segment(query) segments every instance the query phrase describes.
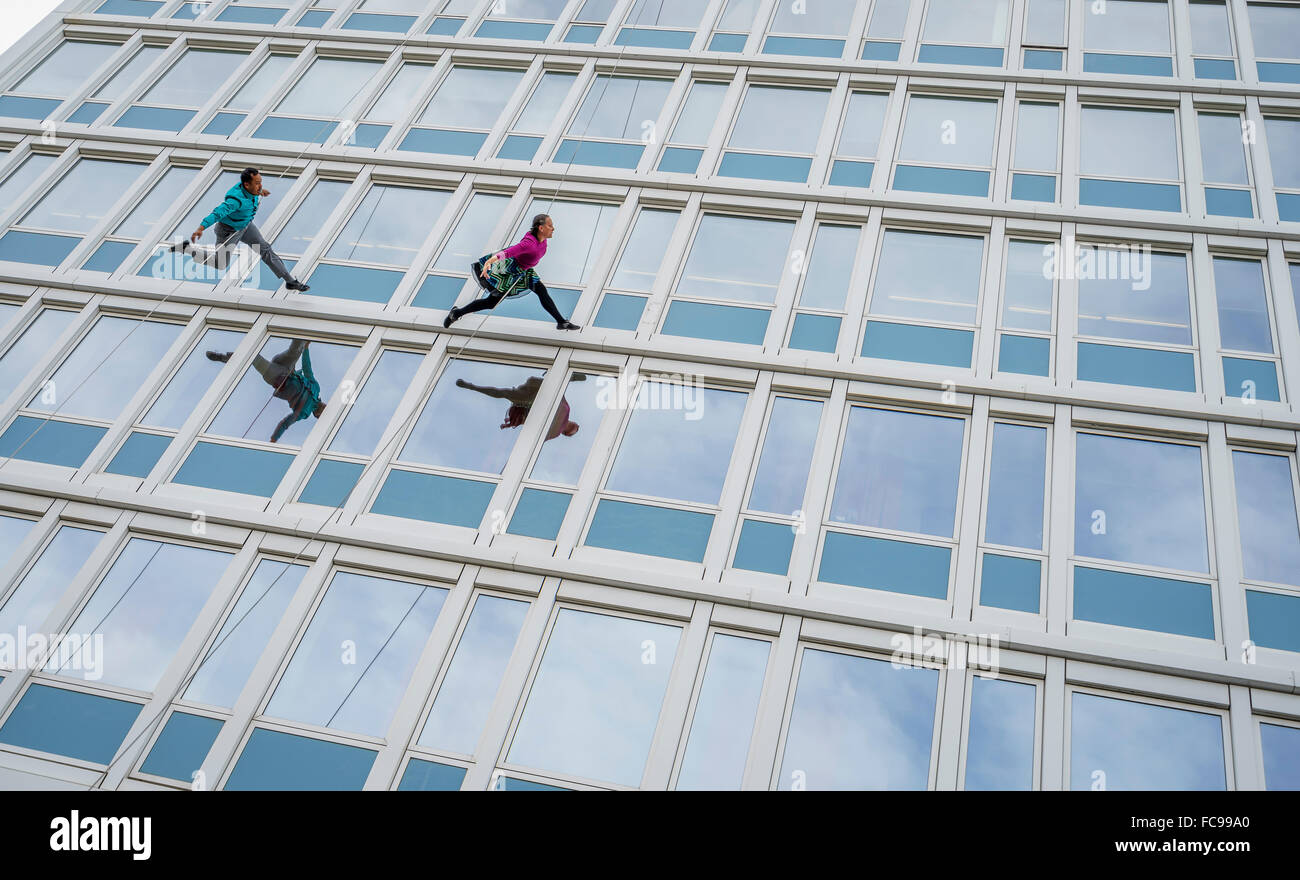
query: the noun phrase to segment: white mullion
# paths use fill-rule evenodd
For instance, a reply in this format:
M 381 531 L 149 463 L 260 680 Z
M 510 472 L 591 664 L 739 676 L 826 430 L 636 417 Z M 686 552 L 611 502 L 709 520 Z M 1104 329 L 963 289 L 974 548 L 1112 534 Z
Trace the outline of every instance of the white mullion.
M 1214 280 L 1213 257 L 1209 251 L 1207 235 L 1195 234 L 1192 252 L 1187 255 L 1189 274 L 1189 291 L 1197 344 L 1193 349 L 1193 358 L 1199 353 L 1202 392 L 1208 405 L 1226 404 L 1228 395 L 1240 398 L 1241 389 L 1226 389 L 1222 367 L 1221 342 L 1216 286 Z
M 1249 90 L 1255 90 L 1261 87 L 1257 69 L 1254 61 L 1256 57 L 1249 18 L 1247 0 L 1227 0 L 1231 18 L 1231 30 L 1235 36 L 1237 52 L 1236 56 L 1238 80 Z M 1248 98 L 1253 102 L 1258 100 L 1255 98 Z
M 780 756 L 778 751 L 789 693 L 796 685 L 792 677 L 798 655 L 800 630 L 802 618 L 794 615 L 783 615 L 780 635 L 774 641 L 775 647 L 770 656 L 757 711 L 742 783 L 742 790 L 769 790 L 777 773 Z
M 1266 144 L 1265 121 L 1258 96 L 1248 95 L 1244 115 L 1244 132 L 1245 148 L 1249 154 L 1249 165 L 1252 172 L 1260 223 L 1275 227 L 1280 223 L 1270 151 Z
M 801 279 L 809 271 L 818 225 L 816 214 L 818 204 L 812 201 L 804 202 L 803 210 L 792 231 L 790 249 L 785 260 L 769 315 L 763 346 L 764 353 L 779 353 L 783 347 L 795 307 Z M 796 254 L 803 254 L 800 261 L 801 271 L 797 274 L 792 270 Z
M 999 312 L 1004 285 L 1008 240 L 1005 217 L 995 217 L 986 240 L 987 267 L 984 273 L 975 322 L 975 344 L 972 367 L 975 377 L 990 382 L 996 372 L 998 343 Z
M 1079 305 L 1079 279 L 1072 269 L 1056 280 L 1056 308 L 1054 317 L 1056 329 L 1056 346 L 1054 366 L 1054 384 L 1057 389 L 1072 392 L 1077 382 L 1077 340 Z M 1057 262 L 1064 262 L 1066 267 L 1073 267 L 1076 263 L 1077 242 L 1074 223 L 1062 223 Z
M 886 112 L 878 145 L 870 186 L 867 191 L 871 199 L 884 199 L 889 190 L 893 170 L 898 160 L 896 155 L 901 144 L 903 128 L 906 123 L 906 114 L 908 103 L 909 77 L 899 75 L 886 108 Z
M 1229 685 L 1230 708 L 1228 718 L 1230 749 L 1229 759 L 1232 765 L 1231 780 L 1236 791 L 1265 790 L 1266 783 L 1259 758 L 1262 752 L 1262 746 L 1258 724 L 1253 714 L 1249 687 L 1241 685 Z
M 1283 401 L 1294 400 L 1300 393 L 1300 315 L 1297 315 L 1296 305 L 1300 300 L 1300 291 L 1293 290 L 1289 263 L 1285 255 L 1283 242 L 1277 239 L 1269 239 L 1265 267 L 1268 278 L 1267 288 L 1273 299 L 1273 308 L 1280 361 L 1279 367 L 1285 387 L 1282 395 Z
M 747 398 L 720 495 L 703 561 L 703 580 L 710 583 L 718 582 L 728 565 L 733 535 L 741 526 L 741 514 L 753 465 L 761 454 L 760 442 L 769 407 L 773 401 L 772 388 L 773 373 L 765 371 L 758 375 L 755 387 L 747 392 Z
M 1179 144 L 1183 169 L 1182 180 L 1185 191 L 1185 212 L 1195 218 L 1207 216 L 1200 143 L 1198 117 L 1192 94 L 1185 92 L 1180 95 L 1179 107 L 1175 111 L 1176 126 L 1181 129 Z
M 855 260 L 846 299 L 845 310 L 835 351 L 842 357 L 846 354 L 850 363 L 859 356 L 859 342 L 863 337 L 871 285 L 883 234 L 881 228 L 883 215 L 881 210 L 875 208 L 867 217 L 858 251 L 861 256 Z
M 650 337 L 657 332 L 662 316 L 666 315 L 680 274 L 683 270 L 690 246 L 705 212 L 702 207 L 702 193 L 697 191 L 692 193 L 686 205 L 681 209 L 677 223 L 666 249 L 660 271 L 645 303 L 641 319 L 635 332 L 637 343 L 644 346 Z M 662 267 L 671 267 L 671 271 L 665 272 Z
M 717 117 L 710 131 L 697 167 L 696 177 L 711 178 L 715 176 L 715 172 L 727 143 L 733 123 L 737 117 L 747 90 L 747 81 L 748 67 L 739 67 L 729 85 L 718 110 Z
M 1217 576 L 1218 608 L 1220 620 L 1216 628 L 1229 662 L 1245 662 L 1249 655 L 1247 650 L 1250 633 L 1245 592 L 1242 582 L 1244 577 L 1237 511 L 1241 501 L 1234 505 L 1235 493 L 1233 451 L 1227 439 L 1224 422 L 1211 422 L 1205 452 L 1208 468 L 1210 517 L 1207 524 L 1212 545 L 1214 566 Z
M 473 194 L 473 177 L 465 174 L 434 221 L 388 301 L 380 304 L 381 311 L 390 312 L 404 308 L 413 297 L 428 273 L 435 255 L 463 215 L 464 210 Z
M 833 478 L 837 471 L 837 453 L 840 435 L 848 413 L 847 396 L 849 380 L 839 379 L 834 381 L 830 396 L 822 405 L 821 420 L 814 447 L 804 499 L 804 531 L 796 534 L 792 550 L 789 571 L 791 595 L 797 597 L 806 596 L 817 575 L 813 567 L 819 550 L 822 533 L 822 523 L 833 492 Z
M 950 640 L 947 644 L 947 661 L 940 671 L 938 707 L 938 722 L 934 726 L 934 735 L 937 739 L 937 757 L 935 761 L 933 790 L 950 791 L 961 789 L 964 783 L 959 774 L 963 749 L 964 714 L 968 688 L 971 677 L 967 670 L 968 645 L 961 640 Z
M 1172 19 L 1170 36 L 1172 41 L 1174 74 L 1179 81 L 1195 80 L 1192 42 L 1192 28 L 1189 8 L 1185 2 L 1173 2 L 1168 4 L 1172 12 Z M 1192 96 L 1188 93 L 1183 93 L 1182 99 L 1189 102 Z
M 1071 614 L 1069 604 L 1070 558 L 1073 552 L 1075 461 L 1075 432 L 1071 422 L 1071 406 L 1057 405 L 1051 439 L 1049 486 L 1056 488 L 1049 495 L 1048 531 L 1044 545 L 1047 569 L 1046 587 L 1042 608 L 1048 633 L 1060 636 L 1065 635 Z
M 989 192 L 991 200 L 1005 210 L 1009 208 L 1011 188 L 1011 169 L 1015 138 L 1015 132 L 1018 116 L 1017 85 L 1013 82 L 1007 82 L 998 105 L 997 120 L 997 129 Z M 1004 218 L 995 218 L 995 223 Z
M 1048 655 L 1046 659 L 1046 675 L 1042 687 L 1043 707 L 1041 749 L 1041 776 L 1040 791 L 1057 791 L 1069 789 L 1069 780 L 1065 773 L 1069 745 L 1067 723 L 1069 692 L 1065 677 L 1066 660 L 1062 657 Z
M 674 665 L 665 689 L 656 726 L 652 737 L 639 787 L 644 790 L 666 790 L 669 786 L 676 757 L 681 743 L 688 734 L 683 725 L 708 643 L 712 602 L 694 602 L 691 620 L 684 625 L 674 657 Z
M 987 451 L 992 445 L 992 423 L 989 416 L 990 397 L 983 395 L 976 395 L 967 428 L 968 446 L 964 463 L 965 479 L 961 481 L 965 491 L 958 508 L 958 533 L 955 537 L 956 574 L 951 601 L 951 613 L 956 621 L 971 620 L 977 587 L 976 580 L 980 551 L 980 525 L 982 520 L 984 476 L 987 462 L 992 461 Z

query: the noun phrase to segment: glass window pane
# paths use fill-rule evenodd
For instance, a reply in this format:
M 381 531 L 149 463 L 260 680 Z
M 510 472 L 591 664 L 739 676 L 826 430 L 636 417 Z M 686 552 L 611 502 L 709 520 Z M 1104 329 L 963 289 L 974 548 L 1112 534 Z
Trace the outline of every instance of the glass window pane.
M 125 96 L 128 90 L 145 71 L 151 65 L 166 51 L 163 46 L 144 46 L 103 85 L 94 93 L 94 97 L 110 101 L 114 101 Z
M 770 151 L 784 153 L 810 154 L 815 151 L 830 95 L 829 91 L 758 86 L 751 86 L 747 92 L 728 143 L 732 148 Z
M 225 194 L 238 180 L 238 176 L 219 173 L 217 177 L 210 183 L 206 191 L 197 199 L 183 219 L 177 224 L 168 238 L 173 240 L 179 236 L 187 238 L 212 209 L 223 201 Z
M 873 38 L 901 40 L 904 33 L 911 0 L 876 0 L 872 11 L 867 35 Z
M 1262 58 L 1300 58 L 1300 8 L 1274 4 L 1248 3 L 1247 7 L 1256 55 Z
M 951 165 L 990 166 L 992 160 L 997 111 L 997 101 L 914 96 L 909 103 L 899 156 L 900 160 Z
M 349 185 L 346 181 L 318 180 L 282 230 L 274 237 L 274 248 L 280 255 L 300 256 L 307 251 L 323 225 L 337 206 Z
M 548 71 L 544 73 L 514 125 L 512 131 L 543 136 L 550 128 L 576 78 L 576 74 L 553 72 Z
M 766 434 L 748 504 L 749 509 L 791 516 L 802 510 L 809 471 L 820 422 L 822 404 L 818 401 L 779 397 L 773 403 Z
M 694 29 L 698 27 L 707 7 L 696 0 L 636 0 L 625 23 L 629 26 L 647 27 L 660 27 Z M 564 6 L 564 0 L 560 0 L 560 6 Z
M 1052 326 L 1054 281 L 1051 276 L 1049 261 L 1059 248 L 1059 244 L 1011 240 L 1008 245 L 1002 323 L 1004 328 L 1043 331 L 1051 332 Z
M 669 139 L 670 143 L 702 146 L 707 143 L 711 132 L 718 120 L 721 108 L 728 86 L 722 83 L 696 81 L 692 84 L 683 108 L 675 124 Z
M 656 121 L 673 83 L 669 80 L 651 79 L 599 75 L 593 82 L 587 95 L 567 131 L 570 136 L 581 137 L 640 140 L 645 120 Z
M 1103 108 L 1084 106 L 1082 110 L 1081 150 L 1080 161 L 1082 174 L 1142 179 L 1180 180 L 1180 170 L 1174 111 Z
M 1195 446 L 1082 433 L 1077 436 L 1076 462 L 1075 551 L 1077 555 L 1199 572 L 1208 572 L 1205 502 L 1200 449 Z
M 367 193 L 327 252 L 327 258 L 402 267 L 408 267 L 427 237 L 428 227 L 435 221 L 450 198 L 448 191 L 384 185 L 375 185 Z
M 0 514 L 0 570 L 11 562 L 12 558 L 18 547 L 27 536 L 35 524 L 34 521 Z
M 1283 456 L 1233 451 L 1239 529 L 1245 576 L 1250 579 L 1300 586 L 1300 535 L 1289 459 Z
M 384 65 L 379 61 L 318 57 L 276 107 L 277 113 L 322 117 L 336 117 L 342 114 L 347 105 L 360 93 Z
M 104 219 L 110 209 L 133 185 L 149 166 L 142 164 L 93 159 L 80 159 L 22 219 L 18 225 L 66 232 L 85 233 L 90 231 Z
M 851 92 L 837 151 L 838 155 L 871 158 L 876 156 L 889 96 L 885 94 L 862 92 Z
M 706 214 L 702 218 L 676 290 L 678 295 L 768 303 L 774 303 L 787 260 L 795 224 L 791 222 L 711 214 Z M 748 256 L 738 263 L 733 256 L 741 251 Z
M 1242 123 L 1241 118 L 1235 114 L 1198 113 L 1198 118 L 1202 155 L 1204 179 L 1208 182 L 1220 183 L 1249 184 L 1249 179 L 1246 164 Z
M 1086 50 L 1167 54 L 1171 52 L 1170 44 L 1169 15 L 1165 2 L 1149 0 L 1107 0 L 1103 5 L 1089 4 L 1084 13 L 1084 43 Z
M 433 268 L 462 274 L 467 271 L 469 264 L 478 259 L 489 244 L 489 236 L 499 222 L 510 201 L 509 197 L 484 193 L 475 193 L 468 204 L 434 264 Z
M 831 521 L 946 537 L 953 535 L 965 426 L 963 419 L 853 406 L 850 410 L 831 510 Z
M 118 51 L 119 45 L 111 43 L 77 42 L 63 42 L 28 74 L 10 90 L 20 94 L 47 96 L 65 99 L 77 91 L 86 78 Z
M 8 175 L 0 185 L 0 204 L 13 206 L 18 196 L 34 184 L 47 169 L 55 163 L 57 157 L 45 154 L 33 153 L 23 159 L 22 163 Z
M 233 707 L 307 570 L 306 565 L 296 565 L 270 560 L 261 560 L 204 658 L 184 694 L 186 700 L 229 709 Z
M 799 301 L 801 307 L 840 311 L 844 309 L 861 233 L 861 227 L 820 224 L 817 230 Z
M 1230 35 L 1227 9 L 1225 2 L 1191 2 L 1190 12 L 1193 52 L 1199 55 L 1209 55 L 1230 56 L 1234 55 Z
M 366 381 L 355 401 L 350 407 L 343 423 L 329 445 L 330 451 L 368 456 L 373 454 L 402 397 L 411 383 L 423 356 L 416 353 L 385 351 Z
M 928 783 L 939 675 L 937 669 L 894 667 L 887 661 L 804 648 L 778 787 L 785 790 L 798 785 L 809 790 L 925 790 Z
M 1213 262 L 1216 295 L 1218 307 L 1222 346 L 1226 349 L 1272 354 L 1273 348 L 1262 262 L 1255 260 L 1245 260 L 1216 257 Z
M 650 293 L 665 258 L 667 249 L 680 214 L 674 211 L 642 209 L 638 215 L 610 286 L 617 289 Z
M 519 241 L 530 228 L 532 217 L 540 213 L 551 215 L 555 230 L 553 237 L 547 241 L 548 246 L 544 261 L 536 268 L 549 286 L 568 284 L 582 286 L 589 282 L 592 269 L 600 256 L 619 206 L 536 198 L 522 217 L 512 240 L 502 245 L 509 245 Z
M 1030 684 L 999 680 L 976 675 L 972 680 L 970 714 L 964 785 L 964 790 L 1032 790 L 1036 723 L 1036 688 Z
M 447 595 L 446 589 L 345 572 L 337 572 L 267 705 L 266 715 L 383 738 Z
M 191 184 L 198 174 L 198 169 L 176 166 L 171 166 L 148 193 L 118 226 L 112 233 L 116 236 L 138 239 L 144 239 L 162 214 L 168 212 L 178 201 L 182 192 Z
M 44 667 L 46 672 L 152 692 L 232 558 L 231 553 L 135 538 L 131 538 L 72 625 L 69 632 L 103 634 L 101 669 L 92 670 L 91 655 L 101 650 L 87 639 L 82 650 L 69 657 L 55 657 Z
M 751 29 L 759 7 L 759 0 L 728 0 L 716 27 L 720 31 L 728 31 L 748 33 Z
M 984 240 L 978 237 L 909 232 L 891 229 L 886 231 L 869 311 L 875 315 L 888 315 L 925 320 L 938 320 L 975 324 L 984 256 Z
M 18 381 L 44 359 L 53 343 L 74 320 L 77 313 L 65 310 L 45 309 L 36 317 L 19 338 L 0 358 L 0 388 L 16 389 Z
M 168 383 L 165 389 L 141 421 L 143 425 L 178 430 L 190 415 L 196 404 L 208 390 L 224 367 L 224 363 L 207 358 L 207 352 L 232 352 L 243 338 L 243 333 L 215 328 L 207 330 L 203 337 Z
M 488 18 L 497 18 L 520 19 L 554 21 L 567 4 L 567 0 L 509 0 L 505 5 L 493 5 L 493 14 Z
M 1019 110 L 1015 160 L 1015 167 L 1019 169 L 1054 172 L 1058 169 L 1058 138 L 1060 105 L 1055 104 L 1020 102 Z
M 453 68 L 438 86 L 431 101 L 419 119 L 418 123 L 448 128 L 475 129 L 491 129 L 523 77 L 523 70 L 479 68 L 458 66 Z
M 106 316 L 100 319 L 30 402 L 29 408 L 69 415 L 113 420 L 156 368 L 163 355 L 180 334 L 182 326 L 174 324 Z
M 284 55 L 270 55 L 262 63 L 257 70 L 225 105 L 226 109 L 250 111 L 255 108 L 296 60 L 294 56 Z
M 516 440 L 518 428 L 531 413 L 531 406 L 542 384 L 544 372 L 532 368 L 459 359 L 453 359 L 446 367 L 398 457 L 402 461 L 487 473 L 501 473 Z
M 1269 145 L 1269 153 L 1275 186 L 1290 189 L 1300 189 L 1300 118 L 1265 118 L 1266 135 Z
M 605 23 L 613 9 L 617 4 L 617 0 L 587 0 L 583 4 L 576 17 L 576 21 Z
M 639 389 L 635 406 L 607 483 L 607 489 L 708 504 L 717 505 L 748 395 L 744 393 L 645 380 Z M 683 406 L 673 406 L 676 399 Z
M 1191 345 L 1190 306 L 1186 259 L 1184 255 L 1153 253 L 1147 257 L 1128 250 L 1080 246 L 1080 267 L 1091 260 L 1094 268 L 1088 272 L 1079 272 L 1079 334 L 1178 345 Z
M 784 2 L 778 3 L 776 13 L 769 32 L 777 33 L 840 36 L 846 35 L 858 0 L 818 0 L 818 2 L 804 4 Z
M 1226 784 L 1222 720 L 1216 715 L 1076 692 L 1072 694 L 1070 714 L 1070 789 L 1087 791 L 1100 785 L 1103 790 L 1225 790 Z
M 0 608 L 0 633 L 16 634 L 20 626 L 31 632 L 42 632 L 42 626 L 59 599 L 71 585 L 76 574 L 86 562 L 103 536 L 101 532 L 64 525 L 60 527 L 14 590 L 4 600 Z M 75 629 L 70 632 L 89 632 Z
M 1260 735 L 1264 762 L 1266 786 L 1268 790 L 1300 790 L 1300 729 L 1274 724 L 1260 723 Z
M 640 784 L 680 636 L 679 627 L 564 608 L 560 609 L 508 753 L 510 763 L 630 786 Z
M 922 39 L 929 41 L 966 44 L 979 43 L 1005 44 L 1009 17 L 1008 0 L 929 0 Z
M 529 608 L 529 603 L 480 594 L 477 599 L 418 741 L 420 745 L 470 755 L 474 753 Z
M 1065 41 L 1065 32 L 1067 5 L 1066 0 L 1029 0 L 1026 28 L 1024 42 L 1029 45 L 1063 45 Z
M 576 372 L 569 381 L 565 392 L 548 429 L 543 447 L 531 471 L 530 479 L 571 486 L 577 485 L 597 430 L 608 406 L 608 401 L 603 399 L 615 381 L 612 377 L 594 377 Z
M 245 59 L 247 53 L 189 48 L 181 57 L 139 100 L 144 103 L 190 108 L 201 108 L 216 92 Z
M 677 790 L 740 790 L 770 650 L 770 642 L 715 633 L 691 726 L 681 770 L 675 786 Z
M 433 65 L 407 63 L 402 65 L 364 117 L 369 121 L 378 122 L 395 123 L 405 116 L 413 97 L 423 94 L 424 83 L 434 70 Z
M 1045 428 L 1000 423 L 995 426 L 990 471 L 985 540 L 991 543 L 1037 550 L 1042 549 L 1044 500 L 1046 477 L 1047 432 Z

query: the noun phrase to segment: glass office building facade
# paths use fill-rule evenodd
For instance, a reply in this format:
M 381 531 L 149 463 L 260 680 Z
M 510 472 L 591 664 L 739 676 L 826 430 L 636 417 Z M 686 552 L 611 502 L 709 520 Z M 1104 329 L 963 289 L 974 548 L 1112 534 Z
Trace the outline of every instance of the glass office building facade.
M 1300 395 L 1300 2 L 1235 0 L 70 0 L 0 60 L 0 788 L 151 789 L 1248 789 L 1300 787 L 1300 526 L 1295 393 Z M 208 269 L 159 245 L 193 230 L 248 165 L 261 169 L 266 190 L 256 222 L 309 292 L 290 292 L 253 260 Z M 442 328 L 447 309 L 476 297 L 469 261 L 516 240 L 540 211 L 557 227 L 538 272 L 578 332 L 559 332 L 531 295 Z M 309 364 L 326 406 L 301 418 L 274 393 L 287 370 Z

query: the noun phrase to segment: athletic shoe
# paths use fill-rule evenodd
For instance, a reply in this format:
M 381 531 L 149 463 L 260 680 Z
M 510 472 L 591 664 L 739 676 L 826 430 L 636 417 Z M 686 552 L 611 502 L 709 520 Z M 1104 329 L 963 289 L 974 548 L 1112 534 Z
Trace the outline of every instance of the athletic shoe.
M 453 307 L 448 312 L 444 319 L 443 324 L 444 328 L 448 328 L 461 317 L 460 311 L 457 308 Z
M 564 330 L 581 330 L 580 326 L 568 321 L 566 321 L 557 323 L 557 329 Z
M 188 239 L 183 238 L 178 241 L 171 244 L 168 249 L 170 252 L 177 253 L 183 253 L 190 247 L 190 243 Z
M 223 363 L 227 363 L 232 353 L 229 352 L 223 353 L 212 351 L 207 351 L 206 355 L 209 360 Z
M 284 284 L 289 291 L 304 292 L 309 290 L 310 286 L 296 279 L 292 279 Z

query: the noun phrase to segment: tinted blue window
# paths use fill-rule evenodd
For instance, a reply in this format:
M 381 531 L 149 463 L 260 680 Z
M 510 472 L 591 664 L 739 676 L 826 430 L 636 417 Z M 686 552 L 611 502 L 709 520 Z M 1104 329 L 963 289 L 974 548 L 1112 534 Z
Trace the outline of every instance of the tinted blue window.
M 228 136 L 235 131 L 246 117 L 244 113 L 218 112 L 203 130 L 203 133 L 222 136 Z
M 53 267 L 61 264 L 81 242 L 81 238 L 25 232 L 13 230 L 6 233 L 0 240 L 0 261 L 5 260 Z
M 106 432 L 105 428 L 20 415 L 0 437 L 0 459 L 11 457 L 25 460 L 76 468 L 82 465 Z
M 819 581 L 941 599 L 947 599 L 951 550 L 946 547 L 919 544 L 827 531 L 824 541 L 822 559 L 817 577 Z
M 282 790 L 315 791 L 362 790 L 377 753 L 373 751 L 265 729 L 257 728 L 253 732 L 224 787 L 225 790 Z
M 389 474 L 371 509 L 374 513 L 478 529 L 496 486 L 492 483 L 396 470 Z
M 748 37 L 742 34 L 718 33 L 713 36 L 708 46 L 708 51 L 727 52 L 743 52 Z
M 126 242 L 108 241 L 103 243 L 83 265 L 84 269 L 94 271 L 109 273 L 115 272 L 128 255 L 135 249 L 135 242 Z
M 454 304 L 465 284 L 465 278 L 439 275 L 430 275 L 423 281 L 412 302 L 413 306 L 424 308 L 447 310 Z
M 1041 564 L 1039 560 L 988 554 L 984 554 L 980 591 L 980 605 L 1038 614 L 1040 610 L 1041 576 Z
M 376 303 L 388 303 L 404 276 L 405 272 L 321 263 L 313 272 L 309 279 L 311 290 L 308 295 L 330 297 Z
M 575 25 L 570 27 L 564 39 L 564 42 L 573 43 L 594 44 L 598 39 L 603 30 L 603 26 L 581 25 Z
M 72 114 L 67 119 L 68 122 L 88 125 L 94 122 L 109 105 L 95 102 L 85 102 Z
M 829 181 L 831 185 L 866 188 L 870 186 L 875 163 L 849 160 L 837 160 L 833 162 Z
M 60 101 L 52 99 L 33 98 L 9 95 L 0 96 L 0 117 L 7 117 L 43 120 L 60 105 Z
M 411 759 L 398 786 L 398 791 L 459 791 L 466 772 L 465 768 L 416 759 Z
M 370 123 L 356 125 L 347 144 L 351 146 L 356 146 L 369 149 L 377 149 L 385 138 L 392 126 Z
M 1056 177 L 1048 175 L 1039 175 L 1020 173 L 1013 173 L 1012 178 L 1012 187 L 1011 198 L 1018 200 L 1048 202 L 1054 202 L 1056 198 Z
M 999 354 L 998 371 L 1040 376 L 1050 376 L 1051 360 L 1051 340 L 1047 338 L 1017 336 L 1005 334 L 1001 336 Z
M 1205 193 L 1207 214 L 1219 216 L 1229 216 L 1247 218 L 1254 218 L 1253 204 L 1250 192 L 1246 190 L 1240 190 L 1205 187 Z
M 1075 566 L 1074 572 L 1074 615 L 1076 619 L 1209 639 L 1215 638 L 1211 586 L 1204 584 Z
M 297 26 L 308 28 L 316 28 L 323 27 L 332 15 L 332 11 L 328 10 L 309 10 L 300 17 L 297 22 Z
M 217 20 L 242 23 L 265 24 L 275 24 L 284 14 L 286 10 L 272 7 L 240 6 L 229 6 L 217 16 Z
M 787 575 L 794 541 L 793 526 L 752 520 L 744 520 L 733 564 L 735 568 L 781 575 Z
M 1078 346 L 1077 370 L 1078 379 L 1082 380 L 1184 391 L 1196 391 L 1195 361 L 1191 352 L 1174 352 L 1151 349 L 1141 349 L 1081 342 Z
M 687 31 L 650 29 L 646 28 L 622 28 L 617 35 L 613 44 L 623 46 L 661 48 L 686 49 L 690 47 L 694 37 L 694 33 Z
M 901 44 L 896 42 L 876 41 L 868 41 L 865 45 L 861 56 L 862 60 L 869 60 L 895 62 L 898 58 Z
M 189 455 L 171 482 L 265 497 L 271 497 L 293 460 L 292 455 L 200 441 Z
M 987 47 L 922 44 L 918 58 L 918 62 L 941 64 L 1002 67 L 1003 62 L 1003 50 L 999 48 Z
M 414 16 L 389 15 L 357 12 L 352 14 L 342 25 L 342 29 L 350 29 L 404 33 L 409 31 L 418 18 Z
M 1273 724 L 1260 723 L 1260 734 L 1265 774 L 1265 782 L 1267 790 L 1300 790 L 1300 729 Z
M 1060 71 L 1063 66 L 1063 52 L 1048 50 L 1026 50 L 1024 54 L 1024 68 L 1030 70 L 1045 70 Z
M 494 315 L 547 322 L 554 325 L 554 320 L 542 307 L 539 299 L 531 294 L 519 297 L 504 299 L 492 311 Z M 579 291 L 557 287 L 548 286 L 548 291 L 561 314 L 572 314 L 576 306 L 580 295 Z
M 140 771 L 188 783 L 192 781 L 194 773 L 199 770 L 224 723 L 217 719 L 177 711 L 173 712 L 142 766 Z
M 364 469 L 364 464 L 323 459 L 318 464 L 309 481 L 298 499 L 302 502 L 330 507 L 339 507 L 343 506 Z
M 898 190 L 987 197 L 990 178 L 990 172 L 961 169 L 900 165 L 895 170 L 893 188 Z
M 1300 65 L 1294 64 L 1274 62 L 1257 62 L 1257 68 L 1260 80 L 1264 82 L 1300 83 Z
M 524 161 L 532 161 L 543 139 L 538 137 L 519 135 L 509 135 L 496 154 L 497 158 Z
M 464 21 L 463 19 L 451 18 L 437 18 L 432 23 L 426 33 L 433 35 L 454 35 L 458 32 Z
M 522 494 L 507 531 L 512 534 L 522 535 L 552 541 L 556 539 L 569 505 L 570 495 L 563 493 L 527 488 Z
M 733 152 L 725 152 L 718 172 L 719 176 L 803 183 L 807 181 L 812 162 L 810 158 L 762 155 Z
M 0 742 L 106 765 L 121 745 L 142 708 L 140 704 L 42 685 L 32 685 L 24 695 L 0 731 Z
M 272 139 L 294 142 L 324 144 L 333 133 L 338 123 L 330 120 L 304 119 L 268 116 L 253 133 L 253 138 Z
M 1087 205 L 1181 212 L 1181 191 L 1178 185 L 1090 179 L 1080 179 L 1080 203 Z
M 485 20 L 473 36 L 494 39 L 510 39 L 540 41 L 545 40 L 554 25 L 548 23 L 506 21 Z
M 1226 788 L 1222 719 L 1217 715 L 1076 692 L 1072 694 L 1070 717 L 1070 789 L 1087 791 L 1099 783 L 1108 791 L 1141 790 L 1222 790 Z
M 1300 195 L 1292 193 L 1284 193 L 1280 192 L 1275 195 L 1280 219 L 1284 221 L 1300 221 Z
M 561 142 L 552 161 L 556 163 L 625 168 L 635 168 L 639 163 L 644 148 L 643 144 L 609 143 L 566 139 Z
M 670 305 L 662 330 L 662 334 L 741 343 L 762 344 L 770 313 L 764 310 L 674 300 Z
M 764 54 L 777 54 L 803 56 L 837 58 L 842 56 L 844 48 L 844 40 L 775 36 L 768 36 L 764 42 L 762 50 Z
M 509 776 L 500 776 L 493 789 L 497 791 L 572 791 L 558 786 L 544 784 Z
M 1258 400 L 1279 401 L 1280 397 L 1276 365 L 1270 361 L 1259 361 L 1248 359 L 1223 357 L 1223 365 L 1225 384 L 1225 393 L 1230 397 L 1246 398 L 1251 397 Z
M 125 15 L 147 17 L 153 16 L 165 3 L 155 0 L 108 0 L 95 9 L 96 14 L 113 15 Z
M 201 12 L 206 10 L 205 6 L 196 7 L 193 3 L 183 3 L 180 7 L 172 13 L 171 18 L 181 20 L 195 20 Z
M 977 675 L 972 680 L 968 742 L 964 781 L 964 790 L 1032 790 L 1036 723 L 1036 688 L 1030 684 L 993 679 Z
M 793 349 L 833 353 L 837 346 L 841 323 L 841 319 L 837 317 L 801 313 L 796 316 L 789 343 L 789 347 Z
M 703 150 L 677 147 L 668 147 L 664 151 L 658 166 L 658 171 L 693 174 L 697 173 L 699 162 L 703 155 Z
M 178 132 L 185 127 L 196 114 L 196 111 L 142 106 L 132 106 L 113 125 L 117 127 L 129 127 L 143 129 Z
M 710 514 L 601 499 L 584 543 L 592 546 L 702 563 L 714 519 Z
M 966 368 L 971 366 L 974 335 L 973 331 L 869 321 L 864 336 L 861 356 Z
M 593 323 L 596 327 L 625 330 L 635 330 L 639 325 L 647 298 L 620 294 L 606 294 L 604 299 Z
M 1084 71 L 1091 73 L 1107 73 L 1154 76 L 1173 76 L 1172 61 L 1169 57 L 1084 53 Z
M 149 474 L 170 443 L 171 438 L 142 432 L 133 432 L 106 468 L 107 473 L 119 474 L 143 479 Z
M 1194 60 L 1195 77 L 1203 79 L 1232 80 L 1237 79 L 1234 61 L 1224 59 L 1198 59 Z
M 1300 597 L 1283 594 L 1246 590 L 1250 637 L 1258 646 L 1279 650 L 1300 652 Z
M 398 150 L 466 156 L 476 156 L 488 136 L 484 133 L 478 132 L 415 128 L 410 131 L 398 146 Z

